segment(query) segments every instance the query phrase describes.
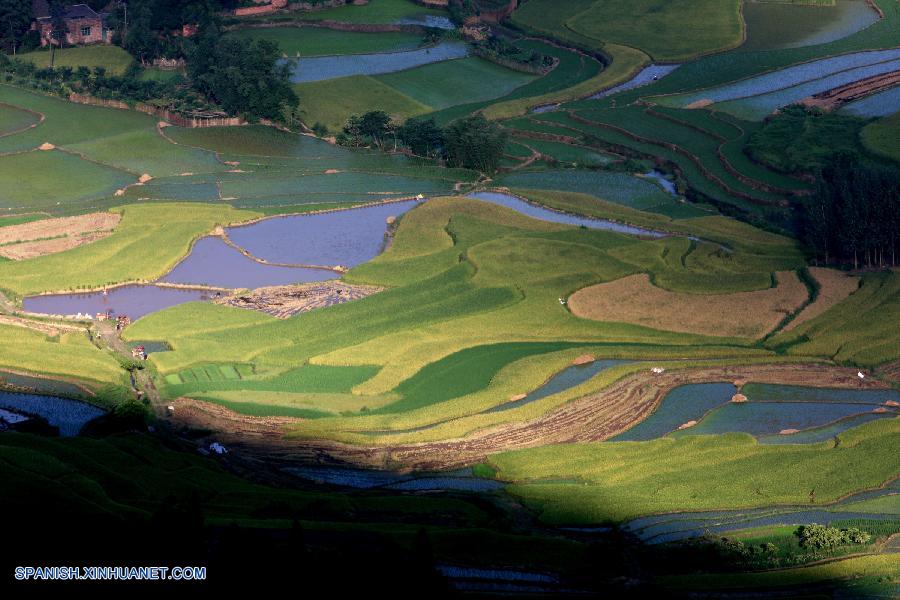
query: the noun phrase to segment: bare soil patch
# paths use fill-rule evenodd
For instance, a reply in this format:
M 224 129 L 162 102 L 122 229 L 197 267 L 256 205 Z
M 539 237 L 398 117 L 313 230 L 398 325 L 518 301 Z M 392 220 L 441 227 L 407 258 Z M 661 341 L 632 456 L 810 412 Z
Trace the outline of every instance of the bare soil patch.
M 877 75 L 857 81 L 808 97 L 800 101 L 800 104 L 811 107 L 817 107 L 827 111 L 832 111 L 847 103 L 892 87 L 900 83 L 900 70 Z
M 638 274 L 607 283 L 590 286 L 574 293 L 568 300 L 568 306 L 575 316 L 593 320 L 630 323 L 662 330 L 720 336 L 759 338 L 779 325 L 787 315 L 797 310 L 808 299 L 808 291 L 793 271 L 776 273 L 778 286 L 758 291 L 711 295 L 676 293 L 661 289 L 651 283 L 647 274 Z
M 381 287 L 349 284 L 339 281 L 328 281 L 297 285 L 264 287 L 245 294 L 240 293 L 217 299 L 215 303 L 241 308 L 256 310 L 278 318 L 288 318 L 296 314 L 363 298 L 383 290 Z
M 812 320 L 848 297 L 858 289 L 859 283 L 859 277 L 850 275 L 837 270 L 818 267 L 810 267 L 809 271 L 819 286 L 819 292 L 815 301 L 806 307 L 792 320 L 785 326 L 784 330 L 788 331 L 807 321 Z
M 0 228 L 0 255 L 13 260 L 22 260 L 63 251 L 100 239 L 109 235 L 121 219 L 120 213 L 103 212 L 76 216 L 46 219 Z

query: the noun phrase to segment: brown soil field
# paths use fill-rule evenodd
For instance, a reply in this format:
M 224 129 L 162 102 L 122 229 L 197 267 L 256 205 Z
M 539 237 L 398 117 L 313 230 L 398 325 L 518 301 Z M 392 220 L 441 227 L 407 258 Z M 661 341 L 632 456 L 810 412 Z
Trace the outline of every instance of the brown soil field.
M 292 464 L 339 463 L 364 467 L 421 470 L 454 468 L 476 463 L 492 453 L 549 444 L 607 440 L 649 416 L 669 391 L 684 384 L 742 379 L 753 382 L 833 387 L 878 388 L 884 386 L 874 381 L 859 381 L 855 370 L 825 364 L 736 366 L 668 371 L 662 375 L 651 375 L 649 370 L 628 376 L 599 391 L 568 403 L 534 420 L 504 424 L 475 431 L 465 437 L 434 442 L 380 446 L 361 446 L 324 440 L 293 439 L 285 435 L 297 419 L 282 417 L 259 418 L 238 414 L 219 405 L 188 398 L 181 398 L 174 402 L 175 411 L 170 418 L 174 427 L 213 431 L 208 440 L 220 440 L 230 451 L 270 469 L 278 469 Z
M 108 212 L 101 212 L 70 217 L 52 218 L 4 227 L 0 227 L 0 255 L 13 260 L 22 260 L 63 251 L 103 238 L 110 234 L 121 218 L 120 214 Z
M 73 332 L 84 332 L 86 327 L 59 323 L 51 323 L 5 315 L 0 315 L 0 324 L 20 327 L 30 329 L 52 337 L 62 333 Z
M 791 321 L 783 329 L 787 331 L 822 314 L 833 306 L 844 300 L 858 289 L 859 283 L 859 277 L 849 275 L 840 271 L 819 267 L 810 267 L 809 271 L 819 286 L 819 292 L 815 301 L 806 307 Z
M 612 282 L 594 285 L 575 292 L 568 300 L 568 307 L 574 315 L 591 320 L 628 323 L 662 330 L 720 336 L 759 338 L 775 328 L 789 314 L 799 309 L 808 297 L 808 290 L 793 271 L 776 273 L 778 286 L 769 289 L 729 294 L 707 295 L 676 293 L 661 289 L 651 283 L 647 274 L 632 275 Z
M 260 288 L 248 293 L 240 293 L 218 299 L 214 302 L 235 307 L 256 310 L 280 318 L 288 318 L 295 314 L 363 298 L 383 290 L 381 287 L 373 286 L 347 284 L 340 281 L 326 281 L 299 285 L 279 286 Z

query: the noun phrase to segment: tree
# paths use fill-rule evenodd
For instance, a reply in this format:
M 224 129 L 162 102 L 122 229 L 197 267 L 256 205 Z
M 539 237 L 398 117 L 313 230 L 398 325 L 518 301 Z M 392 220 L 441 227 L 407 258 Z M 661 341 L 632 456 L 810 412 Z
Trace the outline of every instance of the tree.
M 444 146 L 443 133 L 432 118 L 427 119 L 408 119 L 398 130 L 398 137 L 415 155 L 432 158 L 440 154 Z
M 444 130 L 444 142 L 448 161 L 451 166 L 475 169 L 485 173 L 491 173 L 496 172 L 506 144 L 508 134 L 496 123 L 488 120 L 480 113 L 473 116 L 456 121 Z
M 386 112 L 378 110 L 366 112 L 361 118 L 359 124 L 361 135 L 371 139 L 380 149 L 382 147 L 384 138 L 391 132 L 392 128 L 391 118 Z
M 267 40 L 253 40 L 249 42 L 208 34 L 199 43 L 192 46 L 188 53 L 188 73 L 195 88 L 231 114 L 242 114 L 252 118 L 282 119 L 286 110 L 296 105 L 299 100 L 289 84 L 290 66 L 278 62 L 280 54 L 277 45 Z
M 23 43 L 28 32 L 33 18 L 32 5 L 31 0 L 0 0 L 0 37 L 0 44 L 14 54 Z

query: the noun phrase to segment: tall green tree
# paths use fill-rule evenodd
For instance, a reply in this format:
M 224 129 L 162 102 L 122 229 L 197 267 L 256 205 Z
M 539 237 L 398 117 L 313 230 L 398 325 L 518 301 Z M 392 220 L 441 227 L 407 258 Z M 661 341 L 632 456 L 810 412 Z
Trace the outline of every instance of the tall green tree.
M 18 51 L 30 27 L 33 17 L 31 0 L 0 0 L 0 44 L 3 48 L 13 53 Z
M 220 105 L 230 114 L 242 114 L 252 118 L 282 119 L 285 111 L 299 102 L 289 83 L 290 66 L 279 62 L 280 53 L 277 45 L 267 40 L 246 41 L 209 35 L 188 50 L 187 70 L 195 88 Z
M 475 169 L 485 173 L 494 173 L 497 169 L 507 141 L 508 135 L 497 123 L 487 120 L 481 113 L 454 122 L 444 130 L 444 140 L 448 163 L 452 166 Z

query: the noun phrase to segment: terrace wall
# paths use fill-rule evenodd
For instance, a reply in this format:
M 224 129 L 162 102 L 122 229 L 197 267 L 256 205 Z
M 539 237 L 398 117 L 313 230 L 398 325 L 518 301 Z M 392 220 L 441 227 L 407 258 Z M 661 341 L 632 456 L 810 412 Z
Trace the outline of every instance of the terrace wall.
M 87 95 L 73 93 L 69 95 L 69 101 L 82 104 L 127 110 L 133 109 L 159 118 L 177 126 L 188 128 L 196 128 L 222 126 L 240 126 L 246 123 L 243 119 L 236 117 L 188 117 L 165 109 L 142 103 L 137 103 L 132 106 L 124 102 L 117 100 L 97 98 Z

